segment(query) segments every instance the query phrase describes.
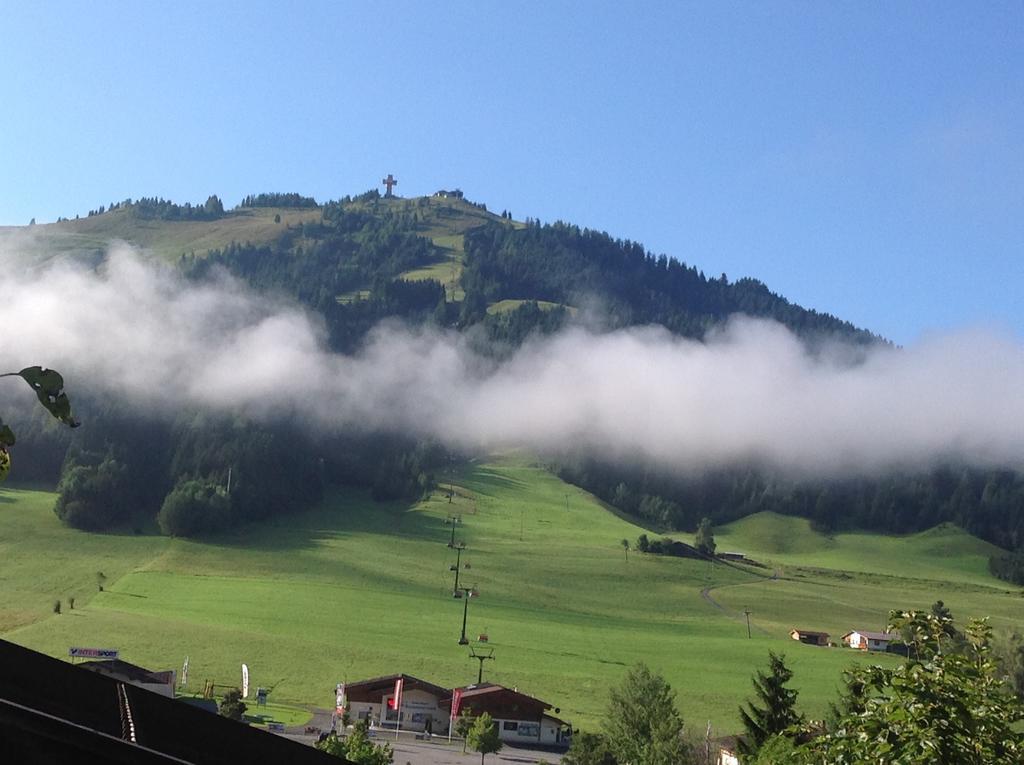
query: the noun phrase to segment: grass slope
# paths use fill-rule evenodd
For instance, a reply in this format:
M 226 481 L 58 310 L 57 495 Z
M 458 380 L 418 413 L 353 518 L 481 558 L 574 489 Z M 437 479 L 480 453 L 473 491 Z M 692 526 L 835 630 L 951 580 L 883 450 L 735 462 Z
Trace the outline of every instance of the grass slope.
M 373 503 L 361 494 L 338 493 L 310 512 L 204 542 L 85 534 L 60 528 L 48 507 L 51 495 L 7 490 L 0 498 L 0 575 L 4 583 L 0 604 L 8 639 L 60 656 L 73 644 L 119 647 L 127 659 L 158 668 L 179 666 L 186 653 L 191 656 L 190 685 L 237 682 L 240 662 L 248 662 L 256 685 L 276 686 L 271 700 L 329 705 L 334 683 L 402 671 L 450 686 L 475 681 L 477 665 L 458 644 L 464 603 L 452 599 L 448 515 L 462 515 L 457 537 L 468 544 L 462 582 L 478 586 L 481 597 L 470 601 L 467 632 L 472 640 L 486 631 L 497 658 L 485 667 L 485 677 L 549 700 L 575 725 L 596 726 L 610 686 L 618 683 L 627 667 L 639 659 L 664 672 L 677 691 L 683 716 L 697 729 L 709 719 L 720 734 L 738 729 L 737 705 L 749 695 L 751 673 L 766 664 L 768 649 L 784 650 L 795 671 L 802 709 L 819 716 L 833 697 L 841 670 L 857 657 L 852 652 L 799 646 L 784 638 L 788 628 L 875 626 L 890 605 L 926 605 L 941 596 L 959 616 L 979 612 L 972 603 L 1009 624 L 1020 600 L 957 553 L 971 554 L 972 538 L 940 543 L 952 562 L 941 579 L 910 579 L 892 574 L 852 574 L 803 568 L 799 552 L 780 552 L 781 580 L 703 562 L 630 554 L 627 560 L 619 540 L 634 539 L 642 530 L 607 511 L 597 500 L 518 456 L 510 455 L 466 468 L 453 477 L 454 501 L 441 492 L 415 505 Z M 879 537 L 818 539 L 807 529 L 803 540 L 771 532 L 793 520 L 767 516 L 720 531 L 721 544 L 767 558 L 767 551 L 754 546 L 762 534 L 771 546 L 791 541 L 806 546 L 808 555 L 829 553 L 848 563 Z M 60 617 L 48 612 L 54 598 L 77 589 L 92 599 Z M 933 554 L 935 540 L 926 534 L 905 550 L 904 571 Z M 111 580 L 106 592 L 96 593 L 92 573 L 102 564 Z M 756 634 L 748 640 L 740 612 L 745 604 L 752 607 Z M 724 609 L 700 595 L 706 587 Z
M 96 258 L 103 254 L 113 242 L 123 241 L 165 260 L 174 260 L 183 254 L 192 253 L 201 256 L 212 249 L 224 248 L 232 242 L 267 243 L 277 238 L 286 226 L 319 219 L 320 209 L 272 208 L 246 208 L 229 212 L 221 219 L 210 221 L 171 221 L 138 219 L 126 209 L 118 209 L 95 216 L 29 227 L 0 227 L 0 245 L 6 243 L 24 253 L 42 260 L 67 257 Z M 274 223 L 274 216 L 281 215 L 281 223 Z
M 759 512 L 715 532 L 719 551 L 738 550 L 778 571 L 782 578 L 764 580 L 744 588 L 724 588 L 713 591 L 713 597 L 727 608 L 741 611 L 749 605 L 754 623 L 779 638 L 794 627 L 829 631 L 835 640 L 853 629 L 882 630 L 891 609 L 927 608 L 941 598 L 959 619 L 988 616 L 995 628 L 1021 628 L 1021 591 L 989 575 L 987 557 L 999 549 L 947 523 L 921 533 L 903 536 L 888 536 L 859 532 L 827 536 L 813 531 L 805 519 Z

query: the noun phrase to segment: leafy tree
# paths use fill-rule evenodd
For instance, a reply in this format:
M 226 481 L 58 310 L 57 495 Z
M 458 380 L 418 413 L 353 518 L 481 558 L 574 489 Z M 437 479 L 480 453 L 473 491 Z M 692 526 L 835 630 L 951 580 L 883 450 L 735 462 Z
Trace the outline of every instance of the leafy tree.
M 997 663 L 1000 675 L 1019 698 L 1024 698 L 1024 636 L 1015 631 L 1003 635 L 993 643 L 993 655 Z
M 683 739 L 683 722 L 675 706 L 675 693 L 661 675 L 653 673 L 647 666 L 641 663 L 630 669 L 620 686 L 611 690 L 604 722 L 604 730 L 610 749 L 618 761 L 624 763 L 643 763 L 647 765 L 678 765 L 689 761 L 689 753 Z
M 316 749 L 329 755 L 337 757 L 342 759 L 346 759 L 346 750 L 344 742 L 333 730 L 331 732 L 313 745 Z
M 462 712 L 456 720 L 454 728 L 455 734 L 463 739 L 463 754 L 467 751 L 468 735 L 474 724 L 475 720 L 474 716 Z
M 162 532 L 172 536 L 194 536 L 225 527 L 229 520 L 229 504 L 227 496 L 221 487 L 209 481 L 195 480 L 186 480 L 179 483 L 165 499 L 157 516 L 157 520 Z
M 618 762 L 612 752 L 607 738 L 603 735 L 594 733 L 581 732 L 573 735 L 570 747 L 562 761 L 563 765 L 618 765 Z
M 912 658 L 896 668 L 858 667 L 847 673 L 868 691 L 860 711 L 846 715 L 824 735 L 812 740 L 802 748 L 816 762 L 844 765 L 859 763 L 934 763 L 938 765 L 981 765 L 985 763 L 1024 761 L 1024 707 L 1005 685 L 991 656 L 991 630 L 985 620 L 972 620 L 965 631 L 965 648 L 961 651 L 943 652 L 939 649 L 945 637 L 945 622 L 929 612 L 892 612 L 889 631 L 908 629 L 920 643 L 920 658 Z
M 20 377 L 32 388 L 41 404 L 57 420 L 73 428 L 80 424 L 73 416 L 69 400 L 63 389 L 64 385 L 62 376 L 56 371 L 36 366 L 24 368 L 18 372 L 3 373 L 0 377 Z M 16 443 L 16 437 L 11 428 L 0 419 L 0 484 L 7 478 L 11 465 L 9 448 Z
M 61 602 L 59 599 L 54 602 L 53 609 L 53 613 L 59 615 L 61 612 Z
M 645 553 L 649 551 L 650 545 L 649 539 L 646 533 L 644 533 L 639 535 L 636 543 L 636 547 L 640 552 Z
M 483 765 L 486 754 L 496 753 L 502 749 L 503 743 L 500 738 L 497 725 L 488 712 L 482 712 L 475 720 L 467 735 L 467 742 L 470 748 L 481 754 L 481 765 Z
M 626 560 L 628 561 L 628 553 L 630 549 L 630 544 L 629 540 L 625 538 L 621 540 L 621 545 L 624 550 Z
M 802 760 L 796 741 L 793 737 L 783 734 L 776 734 L 767 739 L 762 745 L 753 759 L 749 761 L 749 765 L 778 765 L 782 763 L 794 765 Z
M 713 556 L 716 549 L 711 520 L 707 517 L 701 519 L 696 533 L 695 540 L 695 545 L 698 550 L 706 555 Z
M 333 732 L 315 745 L 317 749 L 334 756 L 345 759 L 358 765 L 390 765 L 393 761 L 393 751 L 390 745 L 386 743 L 379 745 L 370 740 L 368 733 L 368 724 L 365 720 L 356 724 L 352 732 L 344 739 L 340 738 Z
M 124 464 L 109 454 L 101 459 L 96 455 L 81 455 L 86 464 L 74 464 L 65 471 L 57 487 L 58 497 L 53 510 L 61 520 L 75 528 L 94 530 L 105 528 L 122 519 L 128 510 L 126 500 L 129 477 Z
M 236 688 L 226 692 L 219 705 L 218 710 L 220 715 L 236 721 L 242 721 L 244 715 L 248 707 L 242 699 L 242 695 L 240 690 Z
M 798 692 L 785 686 L 792 677 L 792 671 L 787 668 L 784 661 L 784 655 L 779 655 L 769 650 L 769 669 L 767 674 L 758 670 L 753 681 L 756 696 L 762 706 L 755 701 L 747 701 L 747 709 L 740 708 L 740 714 L 746 733 L 739 741 L 739 750 L 745 757 L 753 757 L 770 737 L 784 732 L 801 721 L 801 717 L 795 712 L 795 705 Z

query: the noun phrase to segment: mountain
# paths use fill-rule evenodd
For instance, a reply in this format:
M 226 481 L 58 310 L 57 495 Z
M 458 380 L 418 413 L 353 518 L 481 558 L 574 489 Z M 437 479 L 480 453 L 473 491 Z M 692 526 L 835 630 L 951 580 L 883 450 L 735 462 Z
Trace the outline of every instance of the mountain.
M 197 283 L 223 268 L 261 291 L 286 295 L 322 316 L 331 350 L 355 353 L 371 329 L 387 318 L 461 331 L 478 353 L 498 359 L 508 356 L 532 334 L 549 334 L 583 321 L 595 332 L 655 323 L 682 337 L 700 339 L 735 314 L 772 319 L 789 328 L 813 350 L 822 341 L 841 339 L 849 346 L 866 348 L 886 341 L 834 316 L 796 306 L 754 278 L 708 277 L 694 265 L 646 251 L 641 244 L 568 224 L 516 220 L 506 210 L 497 215 L 455 191 L 409 199 L 382 197 L 374 191 L 323 203 L 293 193 L 248 196 L 236 210 L 226 210 L 215 195 L 200 205 L 181 205 L 155 198 L 111 204 L 80 219 L 0 231 L 0 239 L 40 260 L 63 256 L 98 263 L 111 241 L 122 240 L 178 268 Z M 399 432 L 315 436 L 286 421 L 271 425 L 184 411 L 172 422 L 124 415 L 112 401 L 85 401 L 95 409 L 90 431 L 61 442 L 38 423 L 26 425 L 20 448 L 33 454 L 36 469 L 25 478 L 62 481 L 58 513 L 70 524 L 95 528 L 126 522 L 140 508 L 150 518 L 162 507 L 161 523 L 170 533 L 199 534 L 236 521 L 307 506 L 332 482 L 370 486 L 380 498 L 417 496 L 434 484 L 434 473 L 453 458 L 442 445 Z M 997 544 L 1015 548 L 1024 537 L 1024 482 L 1014 473 L 946 465 L 929 473 L 843 481 L 787 479 L 755 464 L 736 465 L 694 477 L 669 475 L 643 464 L 613 464 L 581 453 L 545 454 L 558 474 L 655 527 L 693 529 L 704 515 L 720 523 L 763 510 L 811 517 L 817 528 L 866 527 L 904 533 L 950 520 Z M 217 498 L 231 473 L 235 480 L 230 503 Z

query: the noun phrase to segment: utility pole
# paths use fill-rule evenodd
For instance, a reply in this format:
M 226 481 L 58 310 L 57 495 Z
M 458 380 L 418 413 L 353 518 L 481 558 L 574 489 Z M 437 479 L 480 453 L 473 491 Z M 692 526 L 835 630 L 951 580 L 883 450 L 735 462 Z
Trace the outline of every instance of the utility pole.
M 489 653 L 485 654 L 479 654 L 471 646 L 471 657 L 479 661 L 479 668 L 477 685 L 482 684 L 482 672 L 484 661 L 489 660 L 494 660 L 495 658 L 493 654 L 494 648 L 489 649 Z
M 750 621 L 749 617 L 751 612 L 749 608 L 745 606 L 744 613 L 746 618 L 746 622 L 748 637 L 749 640 L 751 637 Z
M 467 645 L 469 642 L 466 636 L 466 628 L 468 612 L 468 603 L 470 598 L 478 596 L 478 591 L 473 587 L 460 587 L 456 592 L 456 598 L 464 597 L 464 613 L 463 617 L 461 635 L 458 643 L 461 645 Z

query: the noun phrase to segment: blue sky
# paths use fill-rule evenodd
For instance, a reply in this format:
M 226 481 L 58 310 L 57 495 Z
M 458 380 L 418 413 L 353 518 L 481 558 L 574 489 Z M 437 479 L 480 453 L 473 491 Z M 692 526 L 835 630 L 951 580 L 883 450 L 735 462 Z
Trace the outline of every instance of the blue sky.
M 493 210 L 510 209 L 517 218 L 563 219 L 636 240 L 716 275 L 755 276 L 793 301 L 838 315 L 906 344 L 937 330 L 981 324 L 1024 336 L 1024 127 L 1024 3 L 643 3 L 341 3 L 16 3 L 0 0 L 0 225 L 49 221 L 123 198 L 156 195 L 195 203 L 216 192 L 231 206 L 254 191 L 297 191 L 324 199 L 367 190 L 392 171 L 404 196 L 458 186 Z

